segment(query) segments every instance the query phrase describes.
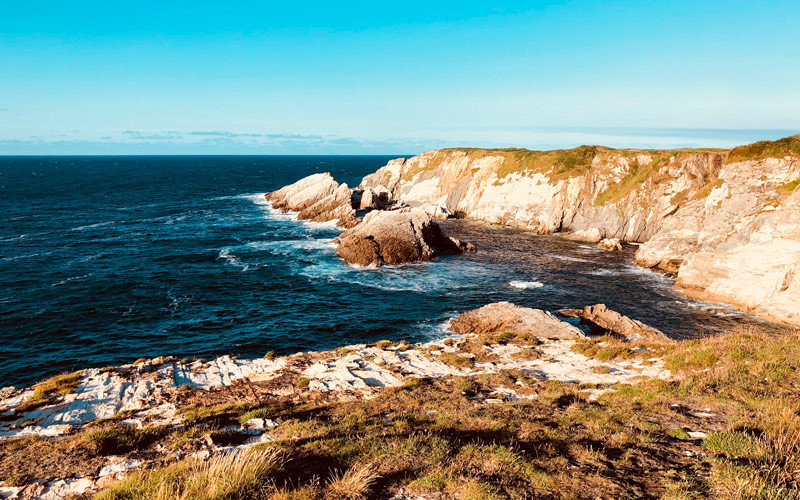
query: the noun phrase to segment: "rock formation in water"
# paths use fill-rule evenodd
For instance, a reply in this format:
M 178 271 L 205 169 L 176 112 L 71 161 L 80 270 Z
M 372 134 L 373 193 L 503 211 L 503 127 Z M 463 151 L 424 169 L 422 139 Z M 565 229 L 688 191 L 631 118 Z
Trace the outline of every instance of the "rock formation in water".
M 558 313 L 567 317 L 579 317 L 582 324 L 587 324 L 594 335 L 602 335 L 609 334 L 622 337 L 626 341 L 667 342 L 672 341 L 668 336 L 659 330 L 607 308 L 605 304 L 597 304 L 593 306 L 587 306 L 583 309 L 569 310 L 562 310 Z
M 561 320 L 542 310 L 522 307 L 506 302 L 496 302 L 461 314 L 450 322 L 450 330 L 459 334 L 505 334 L 537 336 L 547 338 L 568 339 L 583 338 L 584 334 L 577 328 Z
M 384 192 L 395 205 L 438 206 L 457 216 L 543 233 L 560 232 L 573 239 L 595 242 L 615 238 L 623 242 L 643 243 L 635 255 L 638 264 L 677 273 L 677 286 L 695 297 L 728 303 L 774 320 L 800 325 L 800 182 L 800 135 L 772 142 L 764 142 L 729 150 L 622 150 L 593 146 L 554 151 L 451 149 L 429 151 L 409 159 L 396 159 L 364 179 L 359 188 Z
M 613 251 L 622 251 L 622 246 L 620 240 L 616 238 L 604 238 L 598 243 L 597 247 L 601 249 Z
M 266 199 L 271 202 L 273 208 L 285 211 L 297 211 L 299 219 L 320 222 L 336 220 L 338 225 L 347 228 L 353 227 L 359 223 L 352 205 L 351 190 L 345 183 L 340 184 L 328 173 L 310 175 L 298 181 L 266 195 Z
M 350 264 L 369 266 L 392 265 L 429 260 L 440 254 L 457 254 L 467 249 L 467 245 L 454 238 L 447 237 L 429 215 L 419 209 L 409 211 L 374 211 L 367 214 L 362 223 L 344 232 L 338 239 L 337 254 Z

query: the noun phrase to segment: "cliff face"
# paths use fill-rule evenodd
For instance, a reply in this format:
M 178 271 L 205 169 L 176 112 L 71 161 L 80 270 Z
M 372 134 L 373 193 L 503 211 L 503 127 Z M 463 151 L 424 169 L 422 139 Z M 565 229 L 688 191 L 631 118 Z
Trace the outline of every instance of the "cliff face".
M 441 207 L 458 216 L 543 233 L 563 232 L 568 237 L 589 241 L 611 238 L 642 243 L 635 260 L 643 266 L 660 268 L 678 275 L 676 286 L 695 297 L 724 302 L 778 321 L 800 325 L 800 188 L 800 135 L 776 141 L 759 143 L 730 150 L 620 150 L 590 146 L 554 151 L 455 149 L 429 151 L 412 158 L 394 160 L 363 180 L 360 188 L 389 192 L 392 199 L 401 204 Z
M 542 233 L 569 232 L 581 239 L 597 241 L 603 238 L 618 238 L 624 241 L 644 242 L 658 231 L 665 216 L 676 210 L 680 202 L 695 195 L 716 177 L 724 162 L 727 152 L 675 152 L 618 150 L 586 146 L 572 150 L 541 152 L 518 150 L 448 150 L 430 151 L 407 160 L 397 159 L 363 179 L 361 187 L 389 191 L 393 199 L 412 205 L 430 205 L 446 207 L 449 212 L 471 219 L 506 225 Z

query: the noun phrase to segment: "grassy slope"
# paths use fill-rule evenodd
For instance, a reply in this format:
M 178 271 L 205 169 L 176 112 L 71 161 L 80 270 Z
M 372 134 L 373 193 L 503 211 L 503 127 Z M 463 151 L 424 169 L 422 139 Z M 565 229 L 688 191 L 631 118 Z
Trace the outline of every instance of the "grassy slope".
M 98 423 L 85 431 L 52 444 L 41 438 L 16 439 L 0 447 L 0 478 L 13 485 L 32 477 L 56 477 L 59 464 L 70 462 L 85 473 L 104 464 L 106 455 L 148 456 L 159 446 L 189 454 L 205 439 L 234 444 L 242 437 L 220 429 L 254 416 L 279 419 L 280 425 L 270 433 L 275 441 L 256 447 L 251 457 L 232 464 L 220 458 L 211 466 L 186 459 L 152 472 L 139 473 L 98 495 L 101 499 L 210 498 L 387 498 L 400 490 L 468 499 L 577 498 L 800 498 L 789 489 L 800 486 L 800 331 L 774 336 L 742 331 L 713 338 L 650 346 L 679 377 L 673 381 L 646 381 L 635 386 L 625 385 L 591 403 L 576 386 L 557 382 L 543 382 L 517 372 L 481 377 L 413 380 L 402 387 L 384 390 L 376 399 L 321 405 L 274 401 L 257 405 L 232 400 L 215 406 L 186 408 L 187 428 L 131 430 L 112 421 Z M 603 338 L 577 343 L 575 349 L 598 360 L 641 355 L 629 345 Z M 479 398 L 500 385 L 537 394 L 536 399 L 520 402 L 486 403 Z M 691 439 L 689 431 L 706 431 L 706 439 Z M 485 339 L 477 339 L 473 348 L 478 354 Z

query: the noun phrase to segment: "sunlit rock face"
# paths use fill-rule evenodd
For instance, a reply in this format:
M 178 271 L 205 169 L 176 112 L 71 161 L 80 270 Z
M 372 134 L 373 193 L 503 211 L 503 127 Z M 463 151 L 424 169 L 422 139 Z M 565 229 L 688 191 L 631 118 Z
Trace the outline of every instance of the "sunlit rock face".
M 800 177 L 800 135 L 769 143 L 760 143 L 731 150 L 620 150 L 590 146 L 560 151 L 454 149 L 429 151 L 412 158 L 394 160 L 363 179 L 359 188 L 386 192 L 396 205 L 441 207 L 443 213 L 543 233 L 559 232 L 571 239 L 593 242 L 610 241 L 643 243 L 635 255 L 638 264 L 677 274 L 677 286 L 693 297 L 728 303 L 772 320 L 800 325 L 800 193 L 795 183 Z

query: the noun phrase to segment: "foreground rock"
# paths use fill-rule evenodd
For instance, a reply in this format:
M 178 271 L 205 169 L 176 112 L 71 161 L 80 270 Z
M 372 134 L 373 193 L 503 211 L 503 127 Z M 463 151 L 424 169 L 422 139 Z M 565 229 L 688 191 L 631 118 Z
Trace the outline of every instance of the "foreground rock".
M 309 220 L 317 222 L 324 222 L 336 220 L 338 225 L 347 228 L 353 227 L 359 222 L 352 204 L 352 197 L 350 188 L 344 183 L 338 184 L 329 172 L 309 176 L 273 192 L 266 194 L 266 199 L 271 202 L 273 208 L 285 211 L 293 211 L 298 212 L 298 218 L 302 220 Z
M 588 325 L 594 335 L 602 335 L 609 334 L 623 337 L 627 341 L 666 342 L 673 342 L 670 338 L 662 332 L 639 321 L 630 318 L 607 308 L 605 304 L 597 304 L 593 306 L 587 306 L 581 310 L 560 310 L 559 314 L 569 317 L 579 317 L 582 324 Z
M 379 266 L 383 264 L 393 265 L 430 260 L 440 254 L 458 254 L 473 247 L 445 235 L 440 227 L 431 217 L 421 210 L 412 210 L 407 212 L 393 211 L 374 211 L 366 215 L 362 223 L 342 234 L 338 239 L 337 254 L 349 264 L 365 266 Z
M 548 338 L 569 339 L 581 338 L 585 335 L 577 328 L 556 318 L 546 311 L 517 306 L 508 302 L 500 302 L 490 304 L 474 310 L 465 312 L 451 321 L 450 328 L 453 332 L 463 334 L 506 334 L 539 336 Z

